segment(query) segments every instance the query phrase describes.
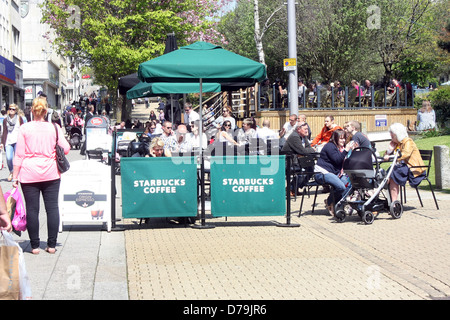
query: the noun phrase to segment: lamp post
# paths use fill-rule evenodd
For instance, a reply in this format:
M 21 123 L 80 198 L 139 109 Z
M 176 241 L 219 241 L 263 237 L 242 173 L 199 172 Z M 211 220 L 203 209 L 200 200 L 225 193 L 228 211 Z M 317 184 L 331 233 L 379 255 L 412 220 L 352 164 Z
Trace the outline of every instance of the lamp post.
M 288 53 L 290 59 L 297 59 L 296 36 L 295 6 L 295 0 L 288 0 L 287 3 L 288 34 Z M 297 66 L 295 63 L 295 69 L 289 72 L 289 104 L 290 114 L 294 114 L 298 115 L 298 75 Z

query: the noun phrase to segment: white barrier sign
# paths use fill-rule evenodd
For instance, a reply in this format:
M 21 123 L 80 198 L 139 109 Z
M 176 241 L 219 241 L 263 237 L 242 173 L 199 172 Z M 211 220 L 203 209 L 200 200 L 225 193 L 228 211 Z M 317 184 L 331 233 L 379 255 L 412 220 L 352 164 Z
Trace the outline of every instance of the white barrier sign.
M 62 232 L 64 222 L 97 223 L 106 223 L 108 232 L 111 232 L 111 170 L 109 166 L 93 160 L 82 160 L 71 162 L 70 170 L 62 175 L 59 197 L 60 224 L 59 231 Z

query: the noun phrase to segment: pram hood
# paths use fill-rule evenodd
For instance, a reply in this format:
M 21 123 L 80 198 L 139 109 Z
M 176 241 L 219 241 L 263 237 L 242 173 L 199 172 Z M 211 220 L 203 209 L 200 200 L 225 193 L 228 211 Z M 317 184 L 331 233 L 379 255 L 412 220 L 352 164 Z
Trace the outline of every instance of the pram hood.
M 349 171 L 362 170 L 373 170 L 372 155 L 372 151 L 367 148 L 357 148 L 351 152 L 351 155 L 344 160 L 343 167 L 344 171 L 351 170 Z
M 82 134 L 82 132 L 80 128 L 79 127 L 75 127 L 75 126 L 71 128 L 69 133 L 71 137 L 72 136 L 75 134 L 77 134 L 81 136 Z

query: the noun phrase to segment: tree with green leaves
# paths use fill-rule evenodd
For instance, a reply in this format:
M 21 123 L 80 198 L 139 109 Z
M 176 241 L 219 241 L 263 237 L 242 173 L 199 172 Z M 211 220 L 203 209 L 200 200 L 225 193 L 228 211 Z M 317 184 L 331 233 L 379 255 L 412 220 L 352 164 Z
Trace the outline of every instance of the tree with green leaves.
M 49 38 L 53 43 L 54 47 L 61 55 L 70 57 L 74 60 L 90 66 L 95 74 L 96 82 L 107 87 L 112 95 L 115 95 L 119 77 L 136 72 L 139 64 L 162 54 L 165 47 L 165 40 L 168 33 L 174 32 L 179 45 L 183 45 L 199 40 L 219 43 L 225 40 L 223 36 L 215 30 L 221 7 L 227 4 L 229 0 L 216 1 L 212 0 L 156 0 L 45 0 L 42 5 L 43 17 L 41 22 L 50 24 L 55 37 L 49 34 Z

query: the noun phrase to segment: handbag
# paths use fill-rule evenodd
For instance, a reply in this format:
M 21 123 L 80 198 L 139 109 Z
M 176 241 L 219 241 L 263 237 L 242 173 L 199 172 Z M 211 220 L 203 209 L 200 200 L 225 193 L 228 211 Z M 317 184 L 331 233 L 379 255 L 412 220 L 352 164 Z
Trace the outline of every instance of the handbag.
M 55 123 L 54 125 L 56 133 L 56 142 L 55 146 L 56 154 L 56 161 L 58 169 L 60 173 L 63 173 L 69 170 L 70 166 L 70 164 L 65 155 L 64 150 L 62 147 L 58 145 L 58 139 L 59 139 L 58 135 L 58 131 Z
M 11 218 L 13 228 L 16 234 L 21 235 L 19 231 L 26 231 L 27 224 L 26 219 L 26 212 L 24 202 L 22 196 L 20 192 L 17 188 L 13 188 L 13 189 L 5 193 L 4 196 L 7 208 L 7 211 Z

